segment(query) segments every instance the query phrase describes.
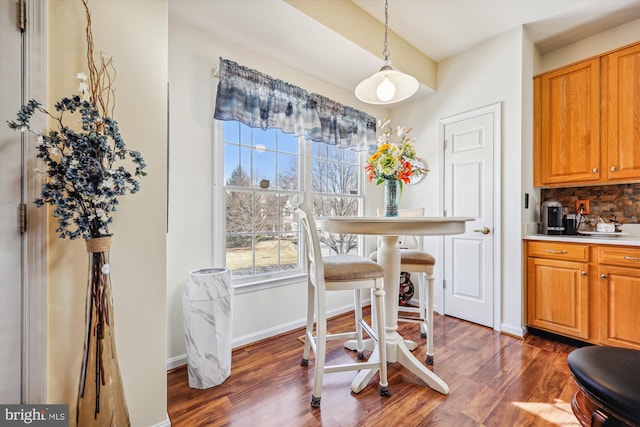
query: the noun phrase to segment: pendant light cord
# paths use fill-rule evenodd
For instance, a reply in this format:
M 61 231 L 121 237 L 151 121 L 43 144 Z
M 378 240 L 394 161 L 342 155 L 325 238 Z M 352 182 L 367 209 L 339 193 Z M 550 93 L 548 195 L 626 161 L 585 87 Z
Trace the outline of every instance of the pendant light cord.
M 383 56 L 386 62 L 387 61 L 388 61 L 389 56 L 388 45 L 388 0 L 385 0 L 385 26 L 384 45 Z

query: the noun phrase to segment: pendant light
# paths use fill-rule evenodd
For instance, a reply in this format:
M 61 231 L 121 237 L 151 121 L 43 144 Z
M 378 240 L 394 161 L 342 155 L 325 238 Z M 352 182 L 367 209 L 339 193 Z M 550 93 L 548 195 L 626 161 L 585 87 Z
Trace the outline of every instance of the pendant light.
M 418 89 L 419 85 L 417 79 L 394 69 L 389 59 L 388 42 L 388 0 L 385 0 L 385 24 L 384 47 L 383 53 L 384 59 L 384 63 L 381 69 L 370 77 L 358 84 L 355 90 L 355 94 L 358 99 L 366 103 L 373 104 L 390 104 L 402 101 L 413 95 Z

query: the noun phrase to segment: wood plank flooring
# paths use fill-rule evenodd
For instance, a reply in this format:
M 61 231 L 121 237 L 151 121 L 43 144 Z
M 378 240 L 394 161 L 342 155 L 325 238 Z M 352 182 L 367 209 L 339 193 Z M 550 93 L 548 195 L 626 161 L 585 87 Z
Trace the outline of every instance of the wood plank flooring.
M 168 412 L 173 427 L 220 426 L 457 426 L 580 426 L 570 409 L 570 401 L 577 390 L 566 363 L 567 356 L 575 347 L 531 335 L 524 340 L 497 333 L 491 329 L 446 316 L 434 315 L 435 364 L 433 370 L 450 386 L 450 394 L 446 396 L 430 389 L 411 373 L 396 364 L 389 364 L 389 378 L 390 398 L 378 395 L 377 374 L 365 389 L 357 395 L 350 392 L 350 383 L 356 373 L 352 371 L 324 375 L 321 409 L 311 409 L 310 401 L 314 357 L 310 359 L 309 367 L 301 367 L 302 345 L 297 338 L 304 333 L 299 330 L 233 350 L 231 375 L 223 384 L 204 390 L 189 389 L 186 366 L 168 372 Z M 424 360 L 425 349 L 416 324 L 400 323 L 399 331 L 404 337 L 419 342 L 420 346 L 413 352 L 419 360 Z M 328 361 L 355 359 L 355 354 L 345 349 L 338 343 L 331 343 Z M 332 318 L 327 327 L 333 332 L 347 331 L 352 322 L 352 314 Z

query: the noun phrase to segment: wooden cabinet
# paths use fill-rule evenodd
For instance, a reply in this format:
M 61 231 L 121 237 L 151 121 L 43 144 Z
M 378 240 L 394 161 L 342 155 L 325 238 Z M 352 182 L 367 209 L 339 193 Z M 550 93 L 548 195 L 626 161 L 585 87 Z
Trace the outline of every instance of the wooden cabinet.
M 550 242 L 529 242 L 527 266 L 527 317 L 528 325 L 583 340 L 588 340 L 590 336 L 589 325 L 589 282 L 588 245 L 580 245 L 562 244 Z
M 640 42 L 610 53 L 536 76 L 534 80 L 534 186 L 554 187 L 615 182 L 640 182 L 640 79 Z
M 602 135 L 607 147 L 607 158 L 606 169 L 607 179 L 612 181 L 619 180 L 640 179 L 640 44 L 638 44 L 612 53 L 603 58 L 602 66 L 603 82 L 603 100 Z
M 542 75 L 534 80 L 535 142 L 539 161 L 537 165 L 539 174 L 536 185 L 565 184 L 596 180 L 600 178 L 600 59 L 593 59 Z
M 526 267 L 525 282 L 526 294 L 526 322 L 529 326 L 591 343 L 640 349 L 640 247 L 570 243 L 547 241 L 527 241 L 525 245 Z
M 640 249 L 609 247 L 598 248 L 599 258 L 598 274 L 599 278 L 598 289 L 598 342 L 605 345 L 620 346 L 640 349 Z

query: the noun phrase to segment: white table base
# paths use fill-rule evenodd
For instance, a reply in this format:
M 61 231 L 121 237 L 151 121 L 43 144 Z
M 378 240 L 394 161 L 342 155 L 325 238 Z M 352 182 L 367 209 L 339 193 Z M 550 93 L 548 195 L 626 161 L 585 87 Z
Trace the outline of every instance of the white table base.
M 378 250 L 379 262 L 385 269 L 385 308 L 386 322 L 385 333 L 387 352 L 387 362 L 392 363 L 399 363 L 420 378 L 431 388 L 443 394 L 449 394 L 449 386 L 432 371 L 425 366 L 410 352 L 418 346 L 415 342 L 404 339 L 397 331 L 398 304 L 400 265 L 400 252 L 396 245 L 398 236 L 381 236 L 382 245 Z M 377 371 L 377 369 L 361 370 L 351 384 L 351 388 L 354 393 L 358 393 L 366 386 Z M 373 351 L 371 357 L 377 357 L 375 349 L 376 343 L 372 340 L 367 340 L 365 349 Z M 347 342 L 344 347 L 355 350 L 355 342 Z

